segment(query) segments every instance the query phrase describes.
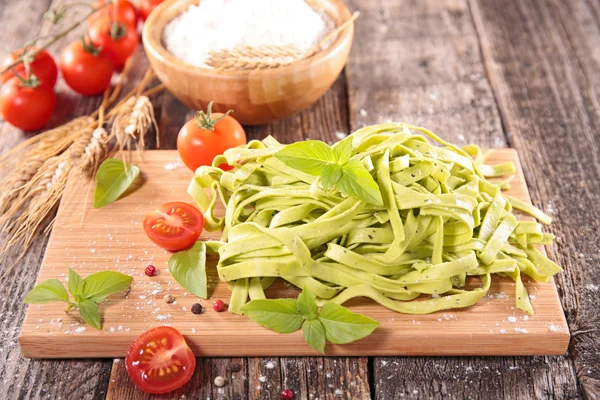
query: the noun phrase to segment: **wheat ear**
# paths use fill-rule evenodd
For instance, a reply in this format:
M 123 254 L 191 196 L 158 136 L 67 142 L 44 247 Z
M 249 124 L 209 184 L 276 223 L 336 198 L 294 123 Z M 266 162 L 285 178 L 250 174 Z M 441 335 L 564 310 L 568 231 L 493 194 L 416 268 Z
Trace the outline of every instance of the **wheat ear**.
M 231 70 L 255 70 L 270 69 L 289 65 L 310 57 L 317 53 L 326 47 L 333 38 L 359 17 L 359 13 L 355 12 L 351 17 L 331 32 L 316 46 L 307 50 L 301 50 L 292 45 L 282 46 L 274 46 L 270 45 L 260 46 L 244 46 L 231 49 L 226 49 L 210 52 L 208 58 L 203 62 L 208 66 L 220 70 L 226 71 Z

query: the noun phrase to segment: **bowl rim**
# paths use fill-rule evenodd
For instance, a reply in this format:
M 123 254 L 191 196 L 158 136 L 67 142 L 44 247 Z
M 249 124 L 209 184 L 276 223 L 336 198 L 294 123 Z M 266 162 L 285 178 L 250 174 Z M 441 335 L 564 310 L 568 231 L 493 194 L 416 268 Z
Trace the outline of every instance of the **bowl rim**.
M 179 2 L 186 4 L 182 8 L 182 13 L 193 4 L 199 4 L 201 0 L 167 0 L 158 5 L 148 17 L 143 26 L 142 39 L 145 50 L 151 53 L 155 58 L 177 70 L 206 75 L 236 77 L 246 78 L 251 74 L 261 73 L 268 74 L 283 74 L 296 72 L 300 69 L 308 68 L 313 64 L 329 57 L 347 42 L 352 40 L 354 31 L 354 21 L 341 31 L 327 47 L 310 57 L 289 65 L 266 69 L 234 70 L 218 70 L 208 67 L 195 66 L 184 62 L 168 51 L 161 41 L 165 26 L 181 13 L 176 15 L 164 24 L 159 33 L 154 32 L 156 21 L 164 10 Z M 351 13 L 343 0 L 322 0 L 338 11 L 340 15 L 345 16 L 344 20 L 351 17 Z M 334 21 L 336 27 L 344 22 Z

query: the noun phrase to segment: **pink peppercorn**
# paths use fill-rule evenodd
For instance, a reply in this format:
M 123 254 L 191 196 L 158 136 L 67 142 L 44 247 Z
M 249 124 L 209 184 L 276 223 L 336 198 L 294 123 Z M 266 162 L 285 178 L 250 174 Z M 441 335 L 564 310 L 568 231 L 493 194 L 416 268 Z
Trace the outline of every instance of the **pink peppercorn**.
M 225 306 L 224 302 L 221 300 L 215 300 L 213 303 L 213 308 L 216 312 L 220 312 L 224 310 Z
M 289 389 L 285 389 L 287 390 L 282 391 L 280 395 L 280 399 L 283 400 L 292 400 L 294 396 L 294 393 Z
M 148 265 L 145 269 L 145 273 L 147 276 L 151 276 L 155 275 L 156 271 L 156 268 L 152 265 Z

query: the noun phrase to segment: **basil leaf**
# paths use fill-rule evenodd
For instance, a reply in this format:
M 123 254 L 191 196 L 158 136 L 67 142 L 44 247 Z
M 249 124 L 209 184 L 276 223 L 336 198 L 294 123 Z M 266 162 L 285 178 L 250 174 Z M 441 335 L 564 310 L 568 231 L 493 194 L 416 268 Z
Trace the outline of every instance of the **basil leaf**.
M 342 192 L 357 199 L 376 205 L 383 205 L 383 201 L 381 193 L 377 184 L 371 175 L 360 161 L 356 160 L 351 160 L 343 166 L 343 174 L 335 186 Z
M 71 294 L 79 300 L 77 297 L 82 294 L 83 290 L 84 282 L 83 278 L 72 269 L 68 267 L 68 289 Z
M 316 140 L 309 140 L 301 142 L 297 142 L 286 146 L 281 150 L 275 153 L 275 157 L 283 162 L 290 167 L 314 176 L 319 176 L 326 164 L 336 164 L 336 158 L 332 149 L 324 142 Z
M 303 322 L 302 329 L 303 333 L 306 341 L 309 346 L 324 354 L 324 349 L 326 341 L 326 331 L 321 321 L 317 319 L 313 320 L 307 320 Z
M 81 317 L 88 324 L 100 330 L 101 328 L 101 319 L 98 304 L 92 300 L 88 299 L 77 303 Z
M 352 154 L 352 137 L 349 136 L 345 139 L 341 141 L 334 145 L 333 150 L 338 164 L 342 165 L 346 164 L 349 160 Z
M 297 301 L 294 299 L 279 299 L 275 300 L 263 299 L 253 300 L 244 305 L 241 309 L 244 314 L 253 321 L 276 332 L 283 333 L 291 333 L 296 331 L 301 328 L 304 319 L 302 315 L 298 313 L 297 306 Z
M 139 174 L 139 169 L 136 165 L 126 164 L 122 161 L 117 159 L 109 158 L 102 163 L 96 173 L 96 186 L 94 194 L 94 208 L 99 208 L 112 203 L 118 199 L 128 188 Z
M 130 285 L 133 278 L 130 276 L 114 271 L 101 271 L 88 276 L 84 280 L 83 291 L 81 295 L 84 299 L 99 303 L 111 294 L 117 292 L 125 291 Z
M 69 299 L 67 291 L 62 283 L 57 279 L 49 279 L 38 284 L 30 291 L 24 300 L 25 303 L 30 304 L 42 304 L 55 301 L 62 301 L 69 304 Z
M 199 297 L 207 299 L 207 279 L 205 266 L 206 260 L 206 245 L 201 241 L 197 241 L 192 248 L 178 252 L 171 256 L 168 262 L 168 270 L 176 281 L 187 291 Z
M 372 333 L 380 324 L 376 321 L 371 319 L 360 314 L 354 313 L 342 306 L 334 303 L 328 303 L 322 307 L 319 319 L 325 328 L 327 340 L 335 344 L 346 344 L 365 337 Z
M 342 176 L 343 172 L 342 167 L 337 164 L 327 164 L 323 169 L 321 176 L 321 181 L 322 185 L 325 190 L 329 190 L 334 187 Z
M 304 289 L 298 297 L 297 302 L 297 307 L 298 313 L 306 317 L 306 319 L 311 320 L 318 318 L 318 308 L 314 297 L 311 292 L 306 289 Z

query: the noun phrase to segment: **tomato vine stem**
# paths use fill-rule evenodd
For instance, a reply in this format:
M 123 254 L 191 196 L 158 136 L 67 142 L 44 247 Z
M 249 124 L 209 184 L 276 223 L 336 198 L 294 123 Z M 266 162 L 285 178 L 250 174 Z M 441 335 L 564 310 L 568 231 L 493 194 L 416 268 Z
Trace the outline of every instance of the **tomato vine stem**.
M 72 31 L 79 27 L 83 23 L 93 14 L 103 8 L 113 4 L 113 0 L 109 0 L 104 4 L 96 8 L 92 6 L 90 11 L 74 23 L 66 28 L 66 29 L 55 34 L 41 35 L 27 42 L 22 55 L 20 56 L 18 60 L 4 67 L 0 72 L 2 74 L 23 63 L 27 70 L 29 64 L 38 54 L 52 45 Z M 64 13 L 69 7 L 82 5 L 82 3 L 71 3 L 63 6 L 56 10 L 50 10 L 47 12 L 53 12 L 53 16 L 58 16 Z M 40 39 L 47 38 L 53 38 L 43 45 L 34 47 Z M 60 21 L 61 17 L 57 17 L 53 20 L 51 20 L 53 24 Z

